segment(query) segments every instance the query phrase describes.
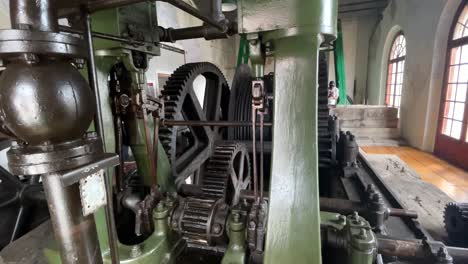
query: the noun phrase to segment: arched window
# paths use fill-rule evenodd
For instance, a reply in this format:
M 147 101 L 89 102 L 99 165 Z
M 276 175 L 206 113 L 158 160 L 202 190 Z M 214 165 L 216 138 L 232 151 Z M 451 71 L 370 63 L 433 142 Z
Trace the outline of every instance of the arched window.
M 452 36 L 449 42 L 449 54 L 450 58 L 448 62 L 445 85 L 445 95 L 442 125 L 441 133 L 454 139 L 460 140 L 463 136 L 464 141 L 468 143 L 468 136 L 466 132 L 467 128 L 467 115 L 466 115 L 468 75 L 468 6 L 465 5 L 462 10 L 454 26 Z
M 394 39 L 390 53 L 388 64 L 387 86 L 386 89 L 386 105 L 391 107 L 400 108 L 403 82 L 404 69 L 405 65 L 406 51 L 406 39 L 401 31 Z
M 468 170 L 468 161 L 467 157 L 468 149 L 468 130 L 467 126 L 468 120 L 468 54 L 468 5 L 465 0 L 460 7 L 454 20 L 449 39 L 448 44 L 446 71 L 444 79 L 444 87 L 442 95 L 439 122 L 439 128 L 436 141 L 435 149 L 435 153 L 441 157 L 450 161 Z

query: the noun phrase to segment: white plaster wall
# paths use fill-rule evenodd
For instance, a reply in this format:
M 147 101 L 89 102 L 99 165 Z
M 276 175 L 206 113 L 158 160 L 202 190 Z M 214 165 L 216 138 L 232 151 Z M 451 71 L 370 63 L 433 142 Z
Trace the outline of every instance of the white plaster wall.
M 157 80 L 157 73 L 171 73 L 180 66 L 185 63 L 196 62 L 210 62 L 218 66 L 225 75 L 230 86 L 234 75 L 237 59 L 239 37 L 231 37 L 227 39 L 208 41 L 204 39 L 199 39 L 179 41 L 173 45 L 186 51 L 185 55 L 170 51 L 162 50 L 161 56 L 152 58 L 149 64 L 147 75 L 148 80 Z M 191 27 L 202 25 L 201 21 L 183 12 L 164 2 L 157 2 L 157 8 L 158 22 L 160 26 L 176 28 Z M 158 87 L 155 81 L 156 89 Z
M 355 80 L 356 78 L 355 74 L 356 72 L 356 63 L 358 32 L 358 20 L 355 18 L 351 18 L 342 20 L 343 43 L 344 49 L 345 70 L 346 78 L 346 87 L 347 95 L 354 99 Z
M 361 104 L 365 103 L 367 86 L 368 72 L 368 56 L 369 44 L 372 33 L 377 24 L 378 16 L 370 14 L 369 15 L 353 16 L 348 16 L 342 19 L 342 25 L 344 49 L 345 60 L 346 82 L 347 93 L 353 100 L 355 104 Z M 330 80 L 334 80 L 334 62 L 330 62 L 329 73 Z
M 370 42 L 368 73 L 368 91 L 367 95 L 369 104 L 384 104 L 384 89 L 386 80 L 387 62 L 391 42 L 400 29 L 404 32 L 407 42 L 407 53 L 403 87 L 400 124 L 402 137 L 407 140 L 410 145 L 428 151 L 433 151 L 434 141 L 436 131 L 444 68 L 447 38 L 451 23 L 460 0 L 393 0 L 383 13 L 383 17 L 376 30 Z

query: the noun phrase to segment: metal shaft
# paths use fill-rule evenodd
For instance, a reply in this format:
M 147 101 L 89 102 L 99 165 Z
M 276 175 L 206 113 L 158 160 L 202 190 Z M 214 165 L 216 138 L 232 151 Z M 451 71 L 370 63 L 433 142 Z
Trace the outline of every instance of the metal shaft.
M 95 93 L 95 99 L 96 109 L 95 124 L 96 130 L 103 143 L 103 150 L 106 152 L 105 136 L 104 131 L 102 115 L 100 89 L 99 91 L 97 73 L 94 55 L 94 47 L 91 26 L 91 15 L 84 7 L 82 10 L 82 17 L 85 21 L 85 36 L 88 46 L 88 72 L 90 85 Z M 105 208 L 106 218 L 106 222 L 111 258 L 113 263 L 119 263 L 118 248 L 117 242 L 118 242 L 116 231 L 113 207 L 113 198 L 112 183 L 107 174 L 105 172 L 104 178 L 106 189 L 106 194 L 107 204 Z
M 214 126 L 225 127 L 248 126 L 252 126 L 252 122 L 236 121 L 194 121 L 164 120 L 160 120 L 160 125 L 164 127 L 164 126 L 168 127 L 173 126 Z M 264 123 L 263 126 L 267 127 L 271 127 L 273 123 Z M 258 127 L 262 126 L 261 125 L 260 123 L 256 123 L 257 128 Z
M 427 245 L 420 240 L 411 241 L 405 240 L 400 240 L 388 238 L 378 238 L 378 252 L 383 255 L 388 256 L 395 256 L 403 260 L 432 260 L 433 256 L 428 251 Z M 454 259 L 455 263 L 468 263 L 468 249 L 463 248 L 451 247 L 446 247 L 449 255 Z
M 58 32 L 58 24 L 57 11 L 55 5 L 55 1 L 51 0 L 37 0 L 33 1 L 29 0 L 10 0 L 10 18 L 12 27 L 16 29 L 28 29 L 40 31 L 51 31 Z
M 84 217 L 82 212 L 78 183 L 67 187 L 63 187 L 59 174 L 49 174 L 43 176 L 43 184 L 48 204 L 51 219 L 55 235 L 60 248 L 62 263 L 67 264 L 93 264 L 102 263 L 102 258 L 98 240 L 96 228 L 93 215 Z
M 334 212 L 339 213 L 344 215 L 351 214 L 354 212 L 363 213 L 367 212 L 369 210 L 366 205 L 360 202 L 351 201 L 342 199 L 328 198 L 320 197 L 320 209 L 323 211 Z M 388 215 L 393 216 L 411 218 L 417 218 L 418 216 L 417 212 L 410 210 L 401 209 L 397 208 L 388 208 Z

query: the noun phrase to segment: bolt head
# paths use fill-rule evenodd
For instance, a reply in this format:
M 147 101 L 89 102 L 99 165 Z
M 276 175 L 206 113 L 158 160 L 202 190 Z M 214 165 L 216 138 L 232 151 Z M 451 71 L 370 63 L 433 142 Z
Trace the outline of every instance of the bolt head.
M 240 214 L 238 213 L 233 213 L 233 221 L 235 222 L 239 222 L 240 220 Z
M 222 226 L 219 224 L 214 224 L 212 229 L 215 234 L 220 234 L 222 230 Z

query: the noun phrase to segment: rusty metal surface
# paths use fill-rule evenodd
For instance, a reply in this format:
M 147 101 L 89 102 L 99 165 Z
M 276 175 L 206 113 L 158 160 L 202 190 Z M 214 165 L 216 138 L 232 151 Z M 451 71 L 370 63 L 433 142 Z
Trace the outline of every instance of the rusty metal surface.
M 12 172 L 17 175 L 34 175 L 70 169 L 90 163 L 95 159 L 102 154 L 102 148 L 97 137 L 92 137 L 81 140 L 77 140 L 48 146 L 29 146 L 25 147 L 16 145 L 11 148 L 7 153 L 9 167 Z
M 68 35 L 52 32 L 33 31 L 18 29 L 5 29 L 0 31 L 0 57 L 6 57 L 17 56 L 23 53 L 29 53 L 49 55 L 58 55 L 68 57 L 76 57 L 85 58 L 87 57 L 85 43 L 81 39 Z
M 61 256 L 63 263 L 72 264 L 81 264 L 102 263 L 102 259 L 93 215 L 84 217 L 81 205 L 78 183 L 67 187 L 62 187 L 61 174 L 49 174 L 43 176 L 43 183 L 47 198 L 50 214 L 55 236 L 60 248 Z

